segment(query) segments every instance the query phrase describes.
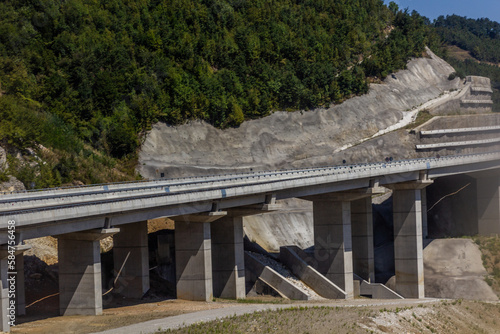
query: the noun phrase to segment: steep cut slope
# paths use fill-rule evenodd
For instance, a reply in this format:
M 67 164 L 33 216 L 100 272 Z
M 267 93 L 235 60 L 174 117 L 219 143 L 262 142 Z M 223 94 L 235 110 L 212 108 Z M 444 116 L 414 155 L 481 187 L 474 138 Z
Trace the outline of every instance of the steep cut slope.
M 447 76 L 454 71 L 451 66 L 428 50 L 428 58 L 418 58 L 409 62 L 406 70 L 400 71 L 386 79 L 383 84 L 371 84 L 369 94 L 354 98 L 328 109 L 319 109 L 307 112 L 277 112 L 265 118 L 246 122 L 239 127 L 225 130 L 219 130 L 203 122 L 193 122 L 175 127 L 160 123 L 156 124 L 146 137 L 139 155 L 139 171 L 145 178 L 168 177 L 210 174 L 238 171 L 262 170 L 339 164 L 330 156 L 333 152 L 344 146 L 371 136 L 401 120 L 408 111 L 448 91 L 461 88 L 463 84 L 458 78 L 450 81 Z

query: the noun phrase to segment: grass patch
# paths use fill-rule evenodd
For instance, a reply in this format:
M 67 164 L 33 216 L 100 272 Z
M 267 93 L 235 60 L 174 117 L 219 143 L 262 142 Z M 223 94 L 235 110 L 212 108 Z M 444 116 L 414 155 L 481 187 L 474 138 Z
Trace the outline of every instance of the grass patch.
M 274 298 L 270 300 L 264 299 L 257 299 L 248 298 L 244 299 L 237 299 L 236 303 L 247 304 L 284 304 L 289 303 L 292 301 L 282 298 Z
M 423 124 L 433 118 L 434 116 L 430 114 L 430 113 L 426 108 L 418 113 L 416 118 L 414 122 L 410 124 L 409 124 L 404 128 L 408 130 L 413 129 Z
M 497 236 L 477 236 L 471 237 L 472 239 L 478 246 L 481 251 L 483 264 L 489 275 L 485 278 L 486 283 L 491 286 L 495 293 L 500 296 L 500 236 L 496 235 Z

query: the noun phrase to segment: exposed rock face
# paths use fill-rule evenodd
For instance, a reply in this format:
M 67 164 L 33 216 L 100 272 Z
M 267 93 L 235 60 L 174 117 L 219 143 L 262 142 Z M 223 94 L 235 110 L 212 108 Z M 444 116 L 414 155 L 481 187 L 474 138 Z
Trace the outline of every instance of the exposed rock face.
M 10 176 L 9 175 L 9 180 L 6 182 L 0 183 L 0 192 L 10 192 L 21 191 L 25 190 L 25 187 L 23 183 L 14 177 Z
M 435 239 L 424 250 L 424 259 L 425 293 L 426 297 L 447 298 L 455 298 L 498 301 L 498 298 L 489 285 L 484 281 L 484 277 L 487 273 L 482 264 L 481 253 L 479 249 L 471 239 Z
M 21 191 L 25 190 L 24 184 L 12 176 L 9 176 L 9 180 L 5 182 L 0 182 L 0 192 L 6 192 Z M 7 157 L 6 154 L 5 150 L 1 147 L 0 148 L 0 173 L 5 171 L 8 167 Z
M 7 158 L 5 150 L 1 147 L 0 148 L 0 172 L 2 172 L 7 168 L 8 168 Z
M 188 175 L 204 175 L 227 172 L 305 167 L 338 164 L 332 157 L 332 153 L 345 145 L 373 135 L 399 121 L 406 111 L 437 97 L 445 91 L 460 88 L 464 85 L 459 79 L 448 81 L 448 75 L 454 71 L 450 65 L 428 51 L 430 57 L 416 59 L 409 62 L 406 70 L 401 71 L 387 78 L 383 84 L 371 84 L 369 94 L 351 99 L 341 104 L 325 109 L 303 112 L 276 112 L 266 118 L 244 122 L 239 128 L 223 130 L 217 129 L 203 122 L 195 121 L 181 126 L 173 127 L 160 123 L 155 125 L 146 138 L 140 153 L 138 171 L 147 178 L 168 177 Z

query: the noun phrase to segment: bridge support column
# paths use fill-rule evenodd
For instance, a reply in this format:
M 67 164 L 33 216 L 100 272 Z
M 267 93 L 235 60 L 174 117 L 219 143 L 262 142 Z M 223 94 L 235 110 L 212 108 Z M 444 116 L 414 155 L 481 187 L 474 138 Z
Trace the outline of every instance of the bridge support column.
M 147 221 L 120 225 L 120 232 L 113 236 L 113 252 L 115 277 L 120 271 L 120 275 L 115 286 L 115 291 L 126 297 L 135 298 L 140 298 L 150 289 L 149 272 L 148 239 L 147 228 Z
M 11 321 L 15 320 L 16 315 L 26 315 L 25 294 L 24 267 L 24 260 L 23 256 L 24 252 L 30 249 L 31 247 L 27 245 L 20 245 L 14 245 L 12 250 L 9 249 L 9 246 L 5 245 L 0 250 L 0 315 L 0 332 L 10 332 Z M 15 296 L 15 300 L 9 299 L 9 295 L 13 292 L 8 290 L 14 281 Z M 14 256 L 15 262 L 15 267 L 10 267 L 8 262 L 12 260 L 12 256 Z M 15 301 L 15 305 L 11 303 Z M 15 326 L 15 322 L 11 324 Z
M 317 265 L 316 269 L 345 292 L 348 299 L 354 297 L 353 274 L 353 243 L 355 239 L 357 249 L 356 262 L 358 269 L 365 273 L 367 280 L 374 276 L 373 243 L 373 229 L 371 203 L 371 195 L 384 191 L 374 182 L 370 187 L 348 191 L 303 197 L 304 199 L 313 201 L 314 238 L 315 258 Z M 352 228 L 357 228 L 353 237 Z
M 71 233 L 56 236 L 58 240 L 59 282 L 59 306 L 61 315 L 102 315 L 102 294 L 101 273 L 100 240 L 119 232 L 119 228 L 110 228 Z
M 213 297 L 212 262 L 211 229 L 209 223 L 225 216 L 226 212 L 211 212 L 207 214 L 180 216 L 174 218 L 175 222 L 175 246 L 176 268 L 176 277 L 177 299 L 205 301 L 211 301 Z
M 427 209 L 428 211 L 427 204 L 427 192 L 426 188 L 422 188 L 424 189 L 421 189 L 421 200 L 422 220 L 422 235 L 423 239 L 427 239 L 428 235 L 428 220 Z
M 25 289 L 25 285 L 24 264 L 24 250 L 16 255 L 16 297 L 15 295 L 16 301 L 17 315 L 26 315 Z M 26 249 L 27 250 L 30 248 Z
M 243 217 L 231 217 L 227 216 L 211 224 L 212 248 L 213 284 L 213 292 L 215 297 L 233 299 L 241 299 L 246 297 L 245 280 L 244 254 L 243 237 Z
M 499 194 L 500 182 L 500 176 L 494 176 L 477 178 L 477 200 L 478 222 L 478 233 L 481 235 L 500 234 L 500 198 Z
M 314 242 L 315 246 L 314 255 L 318 265 L 318 271 L 343 290 L 346 294 L 348 299 L 353 298 L 353 274 L 352 251 L 351 228 L 351 215 L 350 202 L 346 201 L 332 201 L 327 199 L 325 200 L 313 200 L 313 207 L 314 231 Z
M 375 282 L 374 257 L 373 233 L 372 201 L 371 196 L 351 202 L 351 216 L 352 232 L 353 264 L 353 272 L 369 282 Z
M 396 292 L 407 298 L 424 298 L 424 276 L 423 253 L 422 226 L 422 216 L 427 213 L 422 211 L 422 194 L 421 190 L 433 182 L 429 180 L 420 180 L 422 181 L 407 182 L 388 185 L 389 188 L 393 190 L 393 211 L 394 233 L 395 272 L 396 276 Z
M 9 307 L 9 283 L 8 279 L 10 278 L 8 274 L 9 270 L 8 269 L 8 260 L 6 252 L 4 255 L 1 255 L 0 264 L 0 308 L 1 306 L 0 313 L 0 331 L 5 332 L 10 332 L 10 325 L 9 316 L 10 312 Z

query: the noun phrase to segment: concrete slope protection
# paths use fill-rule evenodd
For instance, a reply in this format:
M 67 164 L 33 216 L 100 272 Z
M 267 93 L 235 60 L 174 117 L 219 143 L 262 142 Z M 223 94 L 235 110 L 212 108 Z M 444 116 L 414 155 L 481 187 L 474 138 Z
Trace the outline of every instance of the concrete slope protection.
M 237 128 L 223 130 L 217 129 L 204 122 L 195 121 L 179 126 L 170 126 L 160 123 L 154 125 L 152 130 L 148 133 L 139 153 L 138 171 L 146 178 L 175 177 L 186 175 L 207 175 L 238 171 L 264 170 L 307 167 L 339 164 L 331 158 L 331 154 L 340 148 L 371 137 L 400 122 L 412 110 L 453 90 L 462 89 L 464 85 L 460 79 L 448 80 L 448 76 L 455 69 L 427 49 L 428 57 L 411 60 L 405 69 L 388 78 L 381 84 L 371 84 L 369 92 L 365 95 L 350 99 L 341 104 L 322 109 L 292 112 L 276 112 L 262 119 L 247 121 Z

